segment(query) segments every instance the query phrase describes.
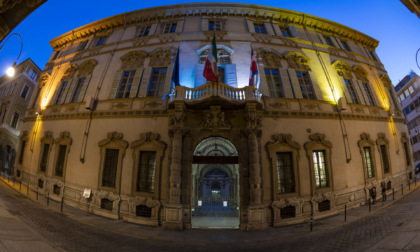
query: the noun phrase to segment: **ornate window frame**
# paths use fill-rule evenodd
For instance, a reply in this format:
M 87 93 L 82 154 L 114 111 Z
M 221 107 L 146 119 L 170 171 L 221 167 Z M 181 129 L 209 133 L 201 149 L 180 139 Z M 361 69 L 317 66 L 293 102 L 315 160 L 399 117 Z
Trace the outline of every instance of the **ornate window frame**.
M 49 131 L 45 131 L 47 132 L 44 132 L 44 137 L 41 138 L 40 143 L 41 141 L 40 150 L 38 164 L 38 173 L 44 174 L 48 174 L 49 170 L 48 167 L 49 161 L 48 163 L 50 156 L 50 152 L 52 151 L 54 142 L 53 136 L 53 132 Z M 47 154 L 45 166 L 46 166 L 45 171 L 41 171 L 41 167 L 42 157 L 44 153 L 44 148 L 45 144 L 49 144 L 48 154 Z
M 310 164 L 311 178 L 312 183 L 311 184 L 313 192 L 323 193 L 324 192 L 330 191 L 334 188 L 333 173 L 332 163 L 331 159 L 331 155 L 332 143 L 324 139 L 326 138 L 325 134 L 318 133 L 314 133 L 309 135 L 309 141 L 305 142 L 304 146 L 309 163 Z M 315 172 L 313 156 L 314 151 L 325 151 L 325 159 L 327 171 L 328 175 L 327 174 L 328 182 L 328 186 L 324 187 L 317 188 L 315 184 Z
M 120 190 L 121 176 L 123 159 L 125 155 L 126 150 L 129 145 L 127 141 L 123 140 L 123 134 L 115 131 L 107 133 L 107 139 L 102 140 L 98 143 L 98 147 L 100 147 L 100 161 L 98 181 L 98 190 L 104 190 L 109 192 L 118 193 Z M 102 181 L 105 162 L 106 149 L 119 149 L 115 183 L 115 187 L 102 186 Z
M 68 91 L 70 87 L 72 84 L 74 75 L 78 69 L 78 66 L 75 64 L 70 64 L 66 70 L 65 69 L 64 75 L 58 84 L 53 98 L 52 101 L 52 105 L 57 105 L 65 103 L 67 99 Z M 60 100 L 56 100 L 60 97 L 58 97 L 61 92 L 62 92 L 62 97 L 61 95 Z M 63 85 L 66 81 L 67 83 L 66 87 L 63 87 Z
M 407 168 L 408 171 L 411 171 L 412 169 L 413 164 L 412 151 L 411 151 L 409 138 L 408 138 L 406 133 L 402 131 L 401 136 L 401 142 L 404 153 L 404 158 L 405 162 L 404 164 Z M 405 147 L 406 145 L 406 149 Z
M 292 134 L 276 134 L 271 136 L 273 141 L 267 143 L 266 146 L 270 163 L 272 170 L 272 181 L 275 200 L 279 200 L 282 198 L 287 198 L 296 197 L 300 195 L 300 191 L 299 170 L 299 155 L 300 145 L 296 142 L 292 140 Z M 292 154 L 295 190 L 291 193 L 278 193 L 278 187 L 277 164 L 276 166 L 277 157 L 276 152 L 291 152 Z
M 377 180 L 377 174 L 378 176 L 375 152 L 374 150 L 376 142 L 371 139 L 369 134 L 364 132 L 360 134 L 361 141 L 359 139 L 358 144 L 360 152 L 362 159 L 363 168 L 363 172 L 365 180 L 365 184 L 372 181 Z M 365 161 L 364 147 L 371 147 L 371 153 L 370 151 L 373 168 L 373 177 L 369 178 L 368 178 L 367 174 L 366 159 Z
M 62 131 L 57 139 L 55 139 L 55 149 L 54 166 L 52 174 L 53 177 L 60 179 L 65 182 L 66 169 L 68 158 L 68 154 L 70 151 L 70 147 L 72 144 L 72 139 L 70 136 L 70 132 L 66 131 Z M 60 176 L 56 175 L 57 165 L 58 160 L 60 151 L 60 147 L 61 145 L 65 145 L 66 146 L 66 150 L 63 165 L 62 172 L 62 176 Z
M 73 82 L 71 86 L 69 84 L 69 94 L 66 98 L 66 103 L 72 102 L 72 100 L 76 99 L 75 102 L 82 102 L 84 98 L 91 79 L 93 71 L 98 63 L 97 62 L 97 61 L 93 59 L 89 59 L 80 64 L 80 65 L 77 70 L 78 70 L 76 81 Z M 82 85 L 79 93 L 77 97 L 75 97 L 75 92 L 77 91 L 77 87 L 79 83 L 80 79 L 85 79 Z
M 380 157 L 382 169 L 382 173 L 383 177 L 387 174 L 389 175 L 392 174 L 392 168 L 391 161 L 389 153 L 389 141 L 386 137 L 385 133 L 380 132 L 379 134 L 378 132 L 378 137 L 376 141 L 376 145 L 378 146 L 378 152 Z M 389 171 L 386 174 L 385 172 L 384 167 L 383 154 L 381 149 L 381 145 L 385 145 L 385 149 L 386 153 L 385 154 L 387 157 L 388 161 Z
M 159 194 L 160 188 L 159 183 L 160 183 L 159 179 L 162 167 L 163 160 L 167 144 L 160 140 L 160 135 L 156 133 L 150 132 L 140 133 L 140 139 L 132 142 L 130 146 L 132 150 L 133 160 L 132 188 L 132 195 L 147 197 L 153 197 Z M 139 169 L 140 151 L 151 151 L 156 152 L 155 161 L 154 188 L 154 192 L 144 192 L 136 191 L 137 176 Z

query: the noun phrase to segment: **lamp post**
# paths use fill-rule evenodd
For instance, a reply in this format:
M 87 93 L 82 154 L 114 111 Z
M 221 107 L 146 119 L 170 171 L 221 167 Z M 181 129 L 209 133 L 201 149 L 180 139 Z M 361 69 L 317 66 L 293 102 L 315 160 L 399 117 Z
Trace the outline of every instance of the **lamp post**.
M 20 40 L 21 43 L 20 50 L 19 54 L 17 58 L 13 64 L 12 66 L 7 69 L 6 74 L 11 77 L 13 77 L 15 73 L 15 70 L 16 64 L 19 59 L 20 58 L 23 47 L 23 44 L 22 39 L 20 35 L 16 33 L 13 33 L 8 37 L 0 48 L 0 52 L 2 50 L 4 46 L 10 38 L 10 37 L 15 36 L 17 36 Z

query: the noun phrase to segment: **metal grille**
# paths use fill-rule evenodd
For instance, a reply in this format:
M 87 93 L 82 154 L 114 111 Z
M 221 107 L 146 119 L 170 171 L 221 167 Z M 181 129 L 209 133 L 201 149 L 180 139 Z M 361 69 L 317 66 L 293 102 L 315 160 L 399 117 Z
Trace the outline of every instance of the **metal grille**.
M 386 145 L 380 145 L 380 148 L 382 157 L 382 161 L 383 165 L 384 173 L 389 173 L 389 162 L 388 158 Z
M 61 189 L 62 188 L 56 185 L 54 185 L 53 189 L 53 193 L 57 195 L 60 195 Z
M 103 172 L 102 179 L 102 186 L 108 187 L 115 188 L 116 177 L 118 162 L 119 150 L 117 149 L 106 149 L 105 156 Z
M 113 201 L 103 198 L 105 199 L 101 199 L 101 208 L 104 209 L 111 211 L 112 211 L 113 207 Z
M 155 171 L 156 161 L 155 163 L 156 152 L 152 151 L 140 151 L 139 158 L 139 164 L 137 176 L 136 191 L 145 192 L 154 192 L 154 183 Z
M 22 164 L 23 162 L 24 151 L 26 146 L 26 141 L 22 141 L 21 143 L 21 147 L 19 157 L 19 164 Z
M 328 211 L 330 210 L 330 200 L 325 200 L 323 201 L 318 203 L 318 208 L 319 212 Z
M 296 76 L 298 80 L 300 88 L 302 93 L 303 99 L 316 99 L 315 93 L 310 79 L 309 74 L 308 72 L 300 72 L 296 71 Z
M 295 186 L 294 175 L 292 157 L 292 152 L 278 152 L 277 155 L 277 169 L 278 189 L 278 193 L 290 193 L 295 192 Z
M 56 163 L 55 171 L 55 175 L 61 177 L 63 176 L 63 170 L 65 158 L 67 146 L 65 145 L 60 145 L 59 147 L 59 151 Z
M 294 218 L 296 215 L 296 207 L 294 206 L 287 206 L 280 209 L 280 211 L 281 219 Z
M 143 217 L 151 218 L 152 212 L 152 208 L 142 205 L 137 205 L 136 208 L 136 216 Z
M 50 145 L 48 144 L 44 144 L 44 146 L 41 159 L 40 166 L 40 171 L 45 172 L 46 172 L 46 168 L 48 155 Z
M 374 177 L 375 176 L 374 171 L 374 169 L 371 154 L 371 148 L 369 147 L 363 147 L 364 151 L 365 163 L 367 171 L 367 177 L 370 178 Z
M 316 186 L 318 188 L 324 187 L 328 187 L 329 185 L 328 174 L 328 170 L 326 166 L 325 157 L 325 151 L 321 150 L 323 151 L 314 151 L 313 154 L 314 169 Z
M 38 186 L 39 188 L 43 188 L 44 184 L 44 181 L 40 179 L 38 181 Z

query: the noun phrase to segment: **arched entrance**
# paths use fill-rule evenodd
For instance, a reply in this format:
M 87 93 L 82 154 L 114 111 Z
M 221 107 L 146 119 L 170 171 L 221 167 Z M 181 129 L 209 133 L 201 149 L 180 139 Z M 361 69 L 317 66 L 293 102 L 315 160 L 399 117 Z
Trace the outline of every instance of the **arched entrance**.
M 235 147 L 229 140 L 219 137 L 210 137 L 200 142 L 197 146 L 194 152 L 192 174 L 193 178 L 192 193 L 192 217 L 191 222 L 193 228 L 239 228 L 239 175 L 238 154 Z

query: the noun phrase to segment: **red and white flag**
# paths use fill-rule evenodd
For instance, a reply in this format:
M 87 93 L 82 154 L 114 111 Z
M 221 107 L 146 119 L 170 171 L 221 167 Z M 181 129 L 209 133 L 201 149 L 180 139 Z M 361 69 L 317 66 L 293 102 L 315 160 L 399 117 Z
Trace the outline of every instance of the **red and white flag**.
M 218 77 L 217 58 L 217 51 L 216 40 L 215 35 L 214 35 L 207 59 L 206 61 L 204 70 L 203 75 L 208 81 L 214 82 L 218 82 Z
M 258 73 L 258 69 L 257 65 L 255 55 L 254 55 L 252 47 L 251 48 L 251 64 L 250 71 L 249 86 L 253 86 L 255 85 L 254 81 L 255 79 L 255 75 L 256 77 Z

